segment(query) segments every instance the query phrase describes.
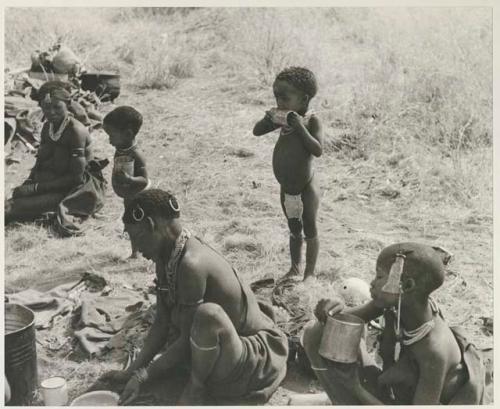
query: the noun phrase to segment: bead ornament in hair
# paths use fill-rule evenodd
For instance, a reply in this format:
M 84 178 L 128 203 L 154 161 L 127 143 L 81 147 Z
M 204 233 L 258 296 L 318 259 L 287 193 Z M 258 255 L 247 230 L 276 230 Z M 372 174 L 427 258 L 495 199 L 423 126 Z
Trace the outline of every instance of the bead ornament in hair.
M 385 285 L 383 286 L 382 291 L 391 294 L 400 294 L 401 286 L 401 277 L 403 272 L 405 259 L 407 257 L 403 254 L 399 253 L 395 255 L 395 260 L 390 269 L 388 279 Z

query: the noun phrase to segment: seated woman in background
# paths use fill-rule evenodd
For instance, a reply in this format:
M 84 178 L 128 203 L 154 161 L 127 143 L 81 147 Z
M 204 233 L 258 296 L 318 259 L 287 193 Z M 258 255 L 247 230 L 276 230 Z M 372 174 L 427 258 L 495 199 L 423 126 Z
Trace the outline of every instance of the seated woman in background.
M 31 221 L 40 217 L 46 213 L 52 213 L 56 215 L 53 219 L 56 232 L 63 236 L 70 236 L 80 232 L 68 216 L 86 218 L 102 208 L 106 183 L 100 171 L 106 165 L 106 161 L 100 162 L 94 160 L 91 147 L 91 138 L 87 129 L 69 113 L 68 108 L 71 98 L 67 88 L 60 83 L 47 82 L 38 90 L 39 102 L 46 120 L 41 133 L 41 141 L 35 165 L 24 183 L 13 190 L 12 197 L 5 202 L 5 224 L 16 221 Z

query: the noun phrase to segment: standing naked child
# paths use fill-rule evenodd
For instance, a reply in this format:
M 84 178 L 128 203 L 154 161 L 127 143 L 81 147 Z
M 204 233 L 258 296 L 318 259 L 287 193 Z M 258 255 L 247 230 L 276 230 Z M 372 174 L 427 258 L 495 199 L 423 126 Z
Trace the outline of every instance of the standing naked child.
M 138 111 L 131 107 L 127 106 L 120 106 L 106 115 L 103 122 L 103 128 L 108 135 L 111 145 L 115 147 L 114 164 L 112 175 L 112 186 L 115 193 L 120 197 L 124 199 L 124 203 L 128 202 L 136 194 L 148 188 L 150 183 L 147 174 L 145 157 L 138 151 L 136 138 L 143 121 L 142 116 Z M 131 258 L 137 258 L 137 252 L 132 241 L 132 251 Z
M 472 343 L 468 343 L 456 328 L 450 328 L 430 294 L 441 286 L 444 280 L 446 265 L 450 256 L 440 249 L 416 243 L 398 243 L 385 248 L 379 255 L 376 265 L 376 276 L 371 285 L 372 300 L 361 306 L 345 309 L 347 313 L 356 315 L 367 322 L 384 313 L 385 325 L 379 350 L 384 366 L 380 369 L 361 346 L 361 362 L 350 364 L 333 362 L 322 357 L 318 351 L 326 318 L 344 310 L 341 300 L 321 300 L 316 309 L 317 323 L 306 326 L 303 336 L 303 345 L 311 364 L 330 399 L 336 405 L 363 405 L 400 404 L 404 405 L 481 404 L 483 400 L 485 381 L 485 369 L 481 356 Z
M 290 67 L 278 74 L 273 85 L 273 89 L 276 100 L 277 107 L 267 111 L 263 119 L 256 123 L 253 130 L 254 135 L 259 136 L 281 128 L 279 138 L 275 146 L 273 156 L 273 171 L 281 187 L 280 195 L 281 203 L 284 213 L 287 218 L 290 231 L 290 245 L 291 268 L 287 275 L 301 275 L 302 230 L 304 230 L 306 245 L 306 264 L 304 272 L 304 281 L 313 277 L 319 249 L 319 243 L 316 225 L 316 217 L 319 204 L 319 198 L 318 189 L 315 183 L 312 165 L 312 158 L 322 156 L 322 129 L 319 119 L 313 114 L 308 111 L 310 101 L 317 93 L 317 83 L 314 75 L 309 69 L 298 67 Z

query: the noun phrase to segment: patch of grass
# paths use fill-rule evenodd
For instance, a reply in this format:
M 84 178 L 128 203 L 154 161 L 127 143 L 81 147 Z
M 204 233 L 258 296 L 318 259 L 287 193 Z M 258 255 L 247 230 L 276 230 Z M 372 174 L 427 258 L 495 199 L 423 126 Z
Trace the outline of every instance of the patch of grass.
M 193 56 L 189 55 L 176 55 L 173 59 L 169 66 L 169 73 L 173 76 L 180 79 L 191 78 L 195 75 L 195 60 Z
M 146 64 L 139 68 L 137 70 L 135 74 L 137 88 L 148 89 L 169 89 L 174 87 L 178 84 L 177 79 L 170 74 L 169 67 L 161 57 L 152 67 Z
M 260 243 L 257 242 L 254 237 L 249 236 L 238 233 L 233 234 L 225 237 L 224 242 L 224 247 L 226 251 L 231 251 L 240 250 L 251 252 L 260 252 Z

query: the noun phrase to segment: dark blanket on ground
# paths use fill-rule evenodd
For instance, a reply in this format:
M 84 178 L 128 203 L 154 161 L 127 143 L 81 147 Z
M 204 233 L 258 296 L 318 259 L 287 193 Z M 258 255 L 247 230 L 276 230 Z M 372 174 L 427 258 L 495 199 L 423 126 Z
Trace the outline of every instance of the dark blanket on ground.
M 84 176 L 84 181 L 81 185 L 70 191 L 60 203 L 51 221 L 51 227 L 56 234 L 61 237 L 68 237 L 82 234 L 81 230 L 74 222 L 72 216 L 83 219 L 93 215 L 103 207 L 106 187 L 107 183 L 102 174 L 101 170 L 108 164 L 107 160 L 93 160 L 88 163 Z
M 144 335 L 152 322 L 152 304 L 147 295 L 143 292 L 120 285 L 110 287 L 103 278 L 95 274 L 85 273 L 79 279 L 70 281 L 48 290 L 29 289 L 6 295 L 6 300 L 11 303 L 21 304 L 33 310 L 35 314 L 35 326 L 37 330 L 37 342 L 51 351 L 63 354 L 79 355 L 83 358 L 106 355 L 115 361 L 125 364 L 129 355 L 141 347 Z

